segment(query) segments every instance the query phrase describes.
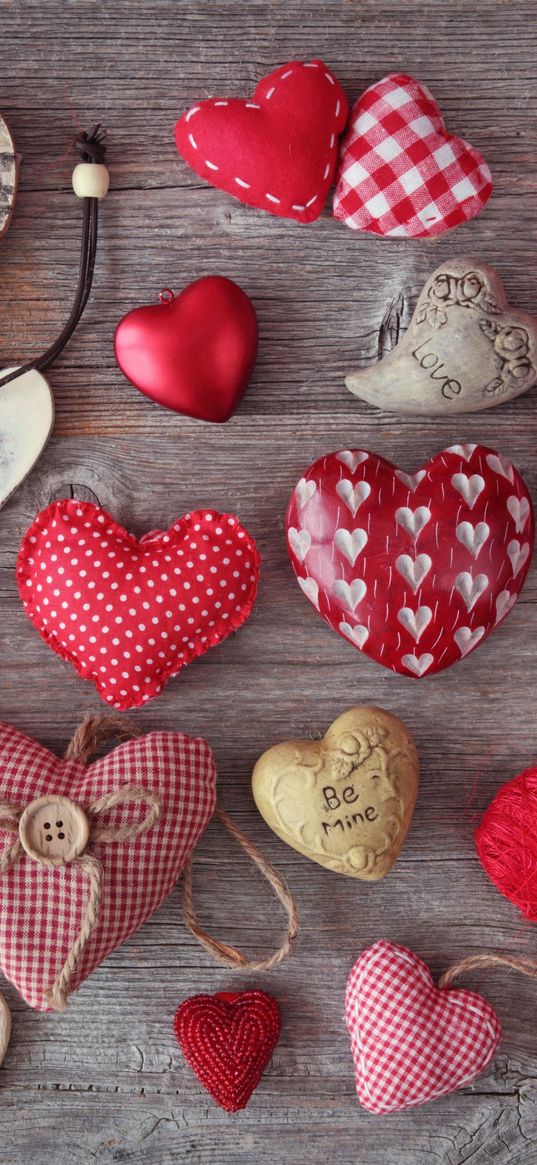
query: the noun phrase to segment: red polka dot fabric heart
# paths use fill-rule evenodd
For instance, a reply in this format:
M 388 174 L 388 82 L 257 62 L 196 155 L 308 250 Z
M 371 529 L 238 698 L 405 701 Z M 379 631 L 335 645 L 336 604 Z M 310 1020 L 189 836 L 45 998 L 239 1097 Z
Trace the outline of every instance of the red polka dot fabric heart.
M 363 450 L 345 450 L 329 454 L 315 462 L 297 484 L 290 500 L 287 517 L 288 552 L 301 590 L 327 623 L 352 645 L 386 667 L 416 679 L 443 670 L 478 647 L 511 610 L 524 584 L 534 547 L 534 516 L 530 495 L 524 481 L 509 460 L 482 445 L 454 445 L 438 454 L 414 474 L 406 473 L 379 456 Z
M 85 679 L 92 680 L 105 702 L 122 710 L 142 705 L 160 692 L 167 681 L 191 661 L 219 643 L 248 618 L 256 596 L 260 559 L 253 540 L 235 516 L 208 510 L 191 513 L 177 520 L 167 532 L 151 532 L 138 540 L 98 506 L 68 499 L 55 502 L 39 514 L 23 539 L 17 565 L 18 586 L 24 608 L 43 639 Z
M 342 142 L 333 204 L 334 216 L 350 228 L 393 237 L 428 237 L 440 234 L 465 222 L 479 213 L 493 192 L 490 170 L 481 154 L 462 138 L 449 136 L 437 105 L 428 89 L 410 76 L 393 73 L 368 88 L 353 107 L 347 132 Z
M 214 811 L 216 796 L 216 768 L 213 753 L 205 740 L 191 738 L 180 733 L 155 732 L 130 740 L 89 765 L 73 760 L 60 760 L 43 746 L 4 723 L 0 727 L 0 801 L 24 808 L 40 797 L 62 796 L 71 799 L 89 815 L 91 853 L 101 862 L 102 882 L 98 921 L 83 950 L 70 979 L 69 990 L 74 991 L 110 953 L 139 928 L 169 894 Z M 23 853 L 0 877 L 0 962 L 3 972 L 33 1009 L 48 1010 L 47 989 L 60 972 L 80 932 L 88 904 L 88 876 L 78 862 L 50 869 Z M 93 841 L 94 829 L 115 830 L 142 821 L 148 808 L 135 800 L 92 814 L 90 807 L 133 783 L 160 798 L 160 816 L 147 832 L 129 840 Z M 0 823 L 0 851 L 4 856 L 14 842 L 13 832 L 6 832 L 4 814 Z M 138 974 L 138 965 L 131 954 L 132 974 Z
M 191 168 L 206 181 L 251 206 L 304 223 L 312 222 L 321 214 L 334 176 L 338 154 L 338 139 L 347 121 L 348 107 L 343 90 L 329 69 L 319 59 L 306 62 L 292 61 L 281 66 L 261 80 L 250 100 L 216 98 L 194 104 L 177 123 L 174 131 L 178 150 Z
M 280 1015 L 278 1005 L 272 997 L 259 989 L 237 993 L 200 994 L 187 999 L 180 1005 L 174 1020 L 174 1031 L 184 1056 L 197 1077 L 219 1106 L 230 1113 L 245 1108 L 265 1069 L 277 1044 L 280 1033 Z
M 501 1027 L 493 1008 L 478 994 L 462 989 L 436 989 L 427 965 L 409 949 L 381 940 L 365 951 L 355 963 L 347 983 L 345 1011 L 355 1069 L 357 1095 L 362 1106 L 377 1115 L 391 1113 L 426 1103 L 471 1083 L 492 1062 L 501 1038 Z

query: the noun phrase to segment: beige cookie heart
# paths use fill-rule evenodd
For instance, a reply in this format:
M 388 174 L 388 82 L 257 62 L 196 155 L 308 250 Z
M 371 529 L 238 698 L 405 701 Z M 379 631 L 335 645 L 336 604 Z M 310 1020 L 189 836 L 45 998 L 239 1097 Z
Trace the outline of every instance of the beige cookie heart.
M 410 825 L 418 787 L 419 762 L 414 742 L 404 725 L 396 716 L 382 709 L 364 706 L 351 709 L 336 718 L 321 741 L 294 740 L 278 744 L 264 753 L 255 765 L 252 780 L 253 794 L 258 809 L 270 828 L 284 841 L 302 854 L 337 873 L 370 881 L 380 880 L 390 871 L 401 849 Z
M 353 394 L 381 409 L 409 414 L 448 415 L 479 411 L 510 401 L 533 386 L 537 380 L 537 317 L 515 309 L 508 303 L 502 284 L 494 269 L 479 260 L 463 257 L 447 261 L 434 272 L 423 288 L 407 332 L 391 353 L 378 363 L 348 375 L 345 382 Z
M 0 993 L 0 1065 L 2 1064 L 9 1044 L 11 1033 L 11 1015 L 10 1010 L 4 996 Z

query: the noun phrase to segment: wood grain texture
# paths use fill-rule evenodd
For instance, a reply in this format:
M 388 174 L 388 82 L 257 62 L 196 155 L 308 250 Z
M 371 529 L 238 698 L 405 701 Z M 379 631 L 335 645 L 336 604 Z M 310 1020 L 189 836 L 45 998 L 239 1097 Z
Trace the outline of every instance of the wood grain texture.
M 464 663 L 419 684 L 381 669 L 328 630 L 302 597 L 287 560 L 283 532 L 288 493 L 307 464 L 329 449 L 368 446 L 412 471 L 444 445 L 463 440 L 490 443 L 515 461 L 537 500 L 536 391 L 478 417 L 413 419 L 375 412 L 344 389 L 344 373 L 387 352 L 406 327 L 422 284 L 435 267 L 457 253 L 474 254 L 496 267 L 512 304 L 535 311 L 535 255 L 537 243 L 537 62 L 533 2 L 378 0 L 163 0 L 13 2 L 1 6 L 3 53 L 1 107 L 23 157 L 16 214 L 0 246 L 0 333 L 3 364 L 30 357 L 49 343 L 67 314 L 78 262 L 80 206 L 71 193 L 72 158 L 65 153 L 78 128 L 102 120 L 109 129 L 110 193 L 104 205 L 95 288 L 81 327 L 50 376 L 58 409 L 53 438 L 37 468 L 0 515 L 0 715 L 61 752 L 84 710 L 101 708 L 97 695 L 43 645 L 21 611 L 13 571 L 20 537 L 39 508 L 58 495 L 95 497 L 137 533 L 168 524 L 185 509 L 207 504 L 235 510 L 257 539 L 265 561 L 259 603 L 242 631 L 198 661 L 135 719 L 143 728 L 173 728 L 206 735 L 218 755 L 221 802 L 285 875 L 300 905 L 302 925 L 296 954 L 276 971 L 253 978 L 216 969 L 181 924 L 178 893 L 81 988 L 64 1015 L 33 1014 L 7 986 L 14 1032 L 0 1075 L 0 1165 L 112 1165 L 209 1165 L 324 1165 L 328 1158 L 345 1165 L 537 1165 L 537 1041 L 535 984 L 497 971 L 468 980 L 498 1009 L 505 1030 L 500 1056 L 474 1087 L 423 1108 L 387 1118 L 371 1117 L 357 1105 L 342 1006 L 350 965 L 365 946 L 382 937 L 410 945 L 439 975 L 451 960 L 486 949 L 536 955 L 537 934 L 488 883 L 475 858 L 471 831 L 500 783 L 537 759 L 537 723 L 534 706 L 537 575 L 533 566 L 521 600 L 503 628 Z M 496 190 L 482 217 L 435 242 L 389 241 L 353 234 L 329 216 L 306 228 L 250 210 L 198 181 L 175 152 L 172 130 L 176 117 L 199 96 L 250 92 L 264 72 L 292 57 L 323 56 L 352 99 L 382 74 L 403 68 L 431 86 L 450 128 L 480 148 L 492 168 Z M 359 884 L 321 869 L 277 840 L 255 810 L 249 786 L 254 761 L 270 744 L 309 732 L 321 736 L 339 712 L 361 701 L 387 707 L 408 723 L 421 755 L 421 786 L 411 831 L 394 871 L 379 884 Z M 205 426 L 155 407 L 125 382 L 113 362 L 112 332 L 124 311 L 209 272 L 235 278 L 254 299 L 262 334 L 256 375 L 237 416 L 225 427 Z M 246 1111 L 231 1117 L 216 1108 L 188 1069 L 173 1038 L 172 1018 L 179 1001 L 191 993 L 257 985 L 275 994 L 283 1010 L 283 1032 L 272 1063 Z M 279 942 L 282 920 L 269 892 L 212 824 L 195 860 L 195 885 L 203 924 L 253 954 Z

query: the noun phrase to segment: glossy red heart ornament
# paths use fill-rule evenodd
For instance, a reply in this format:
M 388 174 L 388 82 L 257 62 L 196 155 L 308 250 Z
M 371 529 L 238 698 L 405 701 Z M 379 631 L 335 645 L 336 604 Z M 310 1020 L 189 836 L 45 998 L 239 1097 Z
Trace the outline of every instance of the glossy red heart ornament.
M 356 647 L 387 668 L 417 678 L 443 670 L 479 646 L 511 610 L 523 586 L 534 548 L 534 516 L 529 490 L 513 465 L 499 454 L 481 445 L 454 445 L 435 456 L 414 475 L 404 472 L 376 454 L 357 449 L 331 453 L 315 462 L 297 484 L 287 510 L 288 551 L 302 591 L 330 626 Z
M 426 964 L 409 949 L 381 940 L 365 951 L 355 963 L 347 983 L 345 1010 L 355 1068 L 356 1088 L 360 1103 L 373 1114 L 385 1114 L 420 1105 L 471 1083 L 491 1063 L 501 1039 L 501 1027 L 494 1009 L 478 994 L 462 989 L 437 989 Z
M 257 353 L 258 331 L 256 314 L 250 299 L 236 283 L 222 276 L 208 276 L 192 282 L 176 297 L 169 291 L 161 292 L 161 303 L 134 309 L 123 318 L 116 329 L 114 345 L 116 361 L 126 378 L 148 397 L 167 408 L 198 419 L 215 422 L 227 422 L 239 404 L 252 376 Z
M 247 100 L 218 98 L 196 103 L 178 121 L 175 128 L 176 144 L 184 159 L 203 179 L 251 206 L 305 223 L 315 220 L 322 212 L 335 171 L 338 154 L 338 138 L 344 128 L 348 112 L 346 97 L 337 80 L 321 60 L 287 62 L 261 80 L 252 98 Z
M 232 993 L 202 994 L 186 999 L 180 1006 L 174 1018 L 174 1031 L 184 1056 L 199 1080 L 220 1106 L 230 1113 L 244 1108 L 257 1085 L 278 1041 L 280 1033 L 280 1015 L 278 1005 L 272 997 L 260 990 Z
M 259 573 L 259 557 L 254 541 L 235 516 L 208 510 L 190 513 L 174 522 L 167 532 L 154 531 L 137 540 L 100 507 L 72 499 L 56 501 L 38 515 L 22 541 L 17 564 L 17 580 L 24 609 L 46 643 L 61 657 L 71 663 L 82 678 L 92 680 L 103 700 L 121 710 L 142 705 L 160 692 L 169 678 L 198 656 L 217 645 L 249 617 L 255 598 Z

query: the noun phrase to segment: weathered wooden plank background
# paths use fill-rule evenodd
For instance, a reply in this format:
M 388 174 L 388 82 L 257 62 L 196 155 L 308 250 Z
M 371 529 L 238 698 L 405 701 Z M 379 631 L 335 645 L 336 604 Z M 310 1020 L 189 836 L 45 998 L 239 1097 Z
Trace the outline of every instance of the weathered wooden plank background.
M 221 800 L 287 877 L 301 909 L 302 930 L 295 956 L 270 976 L 235 976 L 214 967 L 181 924 L 177 891 L 148 924 L 83 986 L 64 1016 L 34 1014 L 6 987 L 14 1018 L 12 1043 L 0 1075 L 0 1162 L 4 1165 L 130 1162 L 142 1165 L 324 1164 L 329 1157 L 342 1165 L 476 1165 L 537 1163 L 537 1037 L 535 984 L 497 972 L 469 980 L 499 1009 L 505 1036 L 495 1066 L 471 1088 L 422 1109 L 386 1119 L 369 1116 L 356 1102 L 342 1008 L 346 975 L 359 950 L 382 936 L 409 944 L 440 973 L 454 957 L 488 948 L 537 954 L 537 935 L 486 880 L 473 854 L 472 827 L 500 783 L 537 758 L 537 723 L 534 700 L 537 579 L 533 568 L 521 601 L 499 633 L 462 665 L 418 685 L 378 668 L 329 631 L 304 602 L 286 559 L 283 525 L 287 496 L 304 466 L 325 451 L 355 444 L 375 449 L 412 471 L 434 451 L 456 440 L 481 440 L 514 458 L 537 498 L 536 391 L 498 410 L 457 421 L 404 419 L 378 413 L 353 398 L 343 386 L 344 373 L 388 344 L 398 317 L 403 327 L 425 277 L 441 260 L 470 252 L 496 265 L 515 304 L 534 307 L 537 239 L 537 70 L 534 2 L 374 0 L 217 0 L 132 2 L 11 0 L 0 5 L 3 53 L 0 103 L 23 157 L 15 220 L 0 246 L 0 359 L 8 365 L 45 347 L 66 314 L 76 274 L 80 208 L 70 191 L 71 160 L 65 152 L 78 127 L 101 119 L 108 128 L 112 189 L 104 207 L 95 289 L 81 328 L 50 376 L 58 408 L 53 440 L 32 477 L 0 515 L 0 715 L 61 751 L 84 710 L 100 708 L 99 698 L 45 647 L 22 613 L 13 571 L 20 536 L 36 511 L 52 498 L 85 487 L 136 533 L 168 523 L 187 508 L 208 504 L 236 510 L 258 540 L 265 562 L 256 612 L 240 634 L 196 663 L 136 718 L 144 728 L 165 727 L 206 734 L 218 755 Z M 493 168 L 496 194 L 480 219 L 432 244 L 357 237 L 325 215 L 307 229 L 252 211 L 200 183 L 176 155 L 172 132 L 175 117 L 198 96 L 249 92 L 262 74 L 288 58 L 318 56 L 334 69 L 351 99 L 386 71 L 405 69 L 430 84 L 450 125 L 482 150 Z M 422 761 L 421 789 L 411 834 L 393 874 L 371 886 L 331 875 L 277 841 L 256 813 L 250 793 L 251 766 L 268 745 L 289 736 L 321 732 L 342 709 L 367 700 L 399 712 L 415 735 Z M 112 331 L 124 311 L 210 271 L 236 278 L 253 298 L 260 318 L 261 344 L 256 376 L 238 415 L 223 429 L 183 419 L 154 406 L 126 384 L 113 362 Z M 183 1062 L 170 1028 L 176 1005 L 188 994 L 254 983 L 273 991 L 283 1008 L 283 1034 L 270 1068 L 245 1113 L 229 1117 L 213 1105 Z M 253 953 L 277 942 L 281 920 L 265 888 L 212 826 L 199 849 L 197 885 L 204 922 Z

